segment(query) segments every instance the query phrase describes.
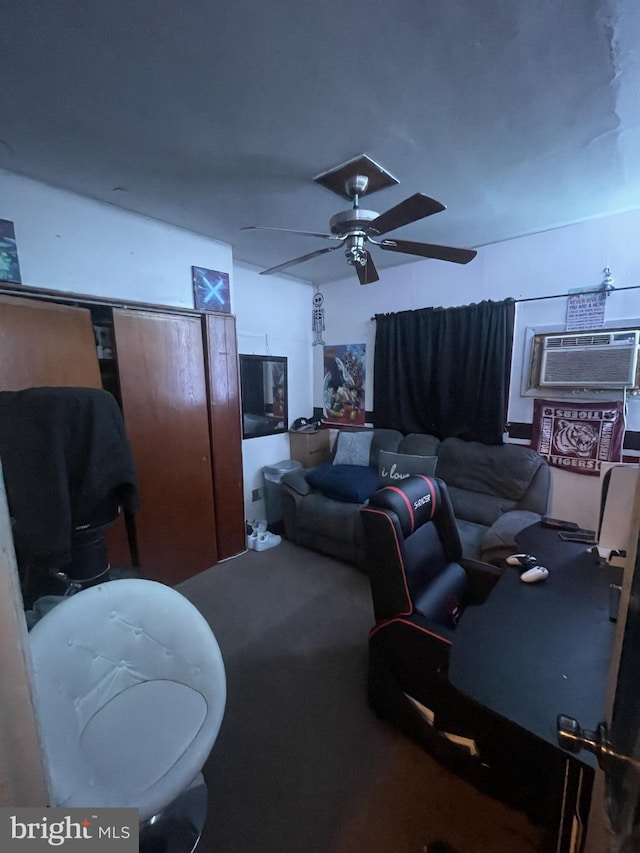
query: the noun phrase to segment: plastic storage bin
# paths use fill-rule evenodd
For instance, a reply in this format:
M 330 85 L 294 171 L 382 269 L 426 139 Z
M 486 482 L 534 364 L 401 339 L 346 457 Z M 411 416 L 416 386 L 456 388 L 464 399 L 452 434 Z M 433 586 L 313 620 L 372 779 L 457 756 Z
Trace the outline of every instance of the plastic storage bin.
M 283 475 L 288 472 L 293 470 L 302 468 L 302 464 L 296 460 L 288 459 L 263 468 L 266 519 L 270 526 L 282 521 L 281 492 L 281 480 Z

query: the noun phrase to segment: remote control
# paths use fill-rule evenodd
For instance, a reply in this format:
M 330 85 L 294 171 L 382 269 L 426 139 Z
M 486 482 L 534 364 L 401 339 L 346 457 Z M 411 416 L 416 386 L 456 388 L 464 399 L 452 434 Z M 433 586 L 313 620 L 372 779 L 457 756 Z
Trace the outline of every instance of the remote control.
M 549 517 L 541 517 L 541 525 L 558 530 L 570 531 L 579 529 L 579 525 L 575 522 Z

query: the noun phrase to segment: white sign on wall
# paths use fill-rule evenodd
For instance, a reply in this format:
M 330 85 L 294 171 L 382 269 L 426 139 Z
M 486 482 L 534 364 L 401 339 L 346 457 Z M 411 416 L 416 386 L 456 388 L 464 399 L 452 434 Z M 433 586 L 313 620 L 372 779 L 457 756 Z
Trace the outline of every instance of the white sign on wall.
M 601 291 L 597 292 L 588 292 L 580 291 L 569 296 L 567 304 L 566 325 L 566 331 L 603 328 L 604 324 L 605 305 L 607 294 Z

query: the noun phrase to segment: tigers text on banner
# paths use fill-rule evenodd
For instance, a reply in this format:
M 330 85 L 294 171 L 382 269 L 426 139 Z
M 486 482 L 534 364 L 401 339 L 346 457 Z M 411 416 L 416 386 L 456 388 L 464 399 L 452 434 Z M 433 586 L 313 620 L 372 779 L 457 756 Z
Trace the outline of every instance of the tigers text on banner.
M 624 436 L 624 408 L 622 402 L 595 403 L 567 403 L 536 399 L 534 403 L 534 414 L 532 434 L 532 447 L 546 459 L 550 465 L 579 473 L 598 476 L 602 462 L 620 462 Z

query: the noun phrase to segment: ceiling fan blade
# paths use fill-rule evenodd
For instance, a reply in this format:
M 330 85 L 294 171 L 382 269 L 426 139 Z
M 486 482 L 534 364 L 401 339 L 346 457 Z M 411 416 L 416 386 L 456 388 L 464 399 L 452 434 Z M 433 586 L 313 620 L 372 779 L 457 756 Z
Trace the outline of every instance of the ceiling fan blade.
M 264 226 L 245 226 L 239 230 L 266 230 L 297 234 L 335 240 L 341 240 L 342 238 L 332 234 L 283 228 Z
M 431 215 L 446 210 L 445 205 L 421 193 L 417 193 L 380 215 L 368 223 L 366 231 L 379 235 L 383 234 Z
M 476 257 L 477 251 L 469 249 L 450 247 L 432 244 L 390 239 L 381 240 L 377 245 L 382 249 L 415 255 L 427 258 L 432 258 L 462 264 L 466 264 Z
M 378 273 L 370 253 L 368 251 L 367 256 L 367 263 L 364 267 L 359 264 L 354 265 L 361 285 L 369 284 L 378 281 L 379 279 Z
M 333 251 L 342 247 L 340 246 L 333 246 L 329 247 L 323 248 L 286 262 L 263 271 L 261 271 L 260 275 L 268 275 L 285 269 L 289 267 Z M 341 245 L 345 241 L 342 240 Z

